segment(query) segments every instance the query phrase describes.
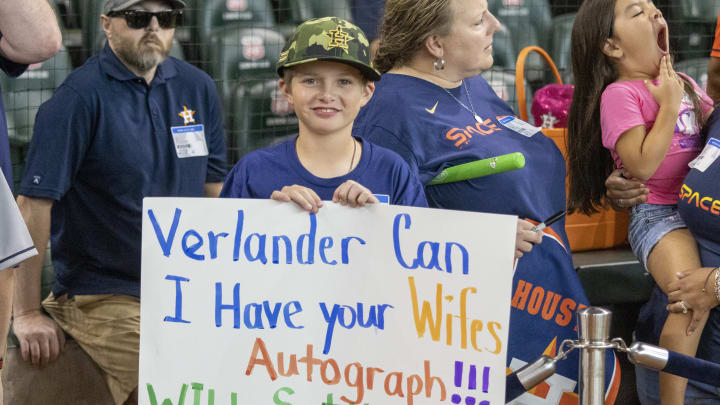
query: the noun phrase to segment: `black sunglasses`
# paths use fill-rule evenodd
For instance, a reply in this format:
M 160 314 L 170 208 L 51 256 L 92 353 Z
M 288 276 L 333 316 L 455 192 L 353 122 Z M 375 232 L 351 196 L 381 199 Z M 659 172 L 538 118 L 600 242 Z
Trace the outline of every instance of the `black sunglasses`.
M 106 14 L 109 17 L 124 17 L 129 27 L 133 29 L 144 29 L 150 24 L 152 17 L 156 17 L 161 28 L 166 29 L 171 29 L 182 23 L 183 10 L 179 9 L 157 12 L 151 12 L 136 10 L 132 10 L 112 11 Z

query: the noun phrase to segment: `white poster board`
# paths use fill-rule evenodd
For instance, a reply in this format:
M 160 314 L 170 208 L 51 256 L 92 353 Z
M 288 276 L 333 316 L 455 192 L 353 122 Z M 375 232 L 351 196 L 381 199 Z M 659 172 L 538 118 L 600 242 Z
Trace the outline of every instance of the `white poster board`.
M 381 205 L 353 209 L 328 202 L 313 216 L 292 204 L 261 200 L 165 198 L 145 198 L 143 214 L 141 301 L 140 403 L 149 405 L 210 404 L 373 404 L 504 404 L 507 345 L 516 217 L 465 212 Z

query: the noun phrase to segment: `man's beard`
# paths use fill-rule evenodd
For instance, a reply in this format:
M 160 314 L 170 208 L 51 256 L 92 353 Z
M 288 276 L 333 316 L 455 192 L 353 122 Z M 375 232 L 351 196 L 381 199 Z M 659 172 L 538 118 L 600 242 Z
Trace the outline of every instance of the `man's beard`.
M 141 39 L 136 45 L 132 40 L 121 38 L 117 42 L 114 50 L 122 60 L 134 67 L 140 71 L 145 72 L 155 67 L 164 61 L 170 53 L 172 42 L 164 45 L 157 36 L 152 34 L 148 34 Z M 153 47 L 149 47 L 150 43 L 154 43 L 154 45 L 158 45 L 159 49 Z

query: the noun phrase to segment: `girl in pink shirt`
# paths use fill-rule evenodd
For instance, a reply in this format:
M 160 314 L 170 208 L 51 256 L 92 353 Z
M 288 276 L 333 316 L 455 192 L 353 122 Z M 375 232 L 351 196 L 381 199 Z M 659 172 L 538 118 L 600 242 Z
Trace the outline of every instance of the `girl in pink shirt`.
M 700 129 L 712 109 L 712 102 L 693 80 L 674 71 L 669 54 L 668 28 L 662 14 L 650 0 L 585 0 L 577 15 L 572 32 L 571 47 L 575 89 L 569 117 L 569 146 L 570 185 L 569 208 L 590 214 L 603 204 L 604 182 L 615 166 L 624 169 L 625 175 L 643 181 L 649 190 L 648 202 L 632 208 L 628 238 L 634 253 L 651 274 L 659 287 L 665 292 L 678 271 L 701 268 L 695 241 L 677 213 L 677 198 L 683 179 L 689 170 L 688 164 L 699 154 L 704 144 Z M 669 314 L 660 336 L 660 345 L 674 351 L 695 356 L 702 326 L 690 336 L 685 333 L 691 314 Z M 682 404 L 687 380 L 661 373 L 659 384 L 661 404 Z

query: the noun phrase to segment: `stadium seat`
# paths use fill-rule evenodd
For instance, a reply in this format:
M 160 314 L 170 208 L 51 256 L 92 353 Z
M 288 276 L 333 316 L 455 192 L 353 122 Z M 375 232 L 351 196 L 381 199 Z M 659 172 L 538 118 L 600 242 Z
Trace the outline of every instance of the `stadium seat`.
M 181 60 L 185 60 L 184 50 L 178 39 L 174 37 L 172 48 L 169 55 Z M 104 33 L 100 34 L 102 35 L 96 38 L 97 43 L 95 45 L 92 50 L 92 54 L 99 53 L 105 45 L 106 39 Z
M 565 83 L 572 83 L 572 65 L 570 57 L 571 39 L 571 35 L 576 13 L 571 13 L 557 16 L 553 20 L 552 27 L 553 25 L 551 44 L 549 52 Z
M 674 20 L 695 20 L 702 21 L 714 24 L 720 10 L 720 0 L 673 0 L 671 6 L 670 12 L 671 14 L 670 18 Z
M 95 49 L 99 36 L 104 37 L 104 33 L 100 23 L 100 17 L 103 7 L 103 1 L 89 0 L 79 0 L 79 5 L 82 15 L 82 30 L 83 46 L 87 51 L 86 55 L 91 55 Z
M 75 0 L 50 0 L 49 3 L 52 7 L 58 20 L 58 24 L 61 31 L 63 44 L 67 47 L 78 47 L 82 46 L 82 34 L 80 30 L 80 15 L 74 7 Z
M 308 0 L 312 10 L 312 17 L 317 18 L 331 16 L 339 17 L 348 21 L 352 21 L 350 4 L 349 0 Z
M 512 1 L 504 0 L 488 0 L 488 8 L 508 30 L 511 34 L 510 38 L 513 44 L 513 49 L 517 52 L 527 46 L 534 45 L 547 48 L 550 36 L 552 19 L 548 0 L 538 0 L 528 1 L 516 0 Z M 526 76 L 529 82 L 542 81 L 544 77 L 545 65 L 539 55 L 533 54 L 528 57 L 526 65 Z M 515 61 L 514 57 L 509 65 L 514 67 Z
M 654 282 L 649 273 L 645 272 L 642 265 L 636 260 L 623 262 L 595 264 L 577 267 L 577 272 L 588 298 L 593 305 L 625 304 L 632 303 L 640 304 L 646 302 L 650 297 Z
M 219 93 L 224 101 L 226 107 L 230 105 L 231 90 L 237 86 L 239 80 L 250 78 L 276 79 L 275 66 L 284 45 L 285 40 L 281 34 L 272 30 L 261 28 L 241 28 L 230 26 L 213 31 L 208 44 L 210 50 L 209 67 L 208 71 L 216 81 Z
M 494 90 L 499 97 L 508 103 L 516 114 L 518 110 L 515 87 L 516 85 L 515 71 L 494 67 L 493 68 L 482 73 L 482 76 Z M 527 100 L 527 109 L 530 111 L 532 99 L 532 93 L 528 84 L 525 82 L 525 92 Z
M 297 25 L 314 17 L 312 6 L 308 0 L 277 0 L 274 4 L 275 18 L 277 23 L 276 30 L 282 34 L 287 39 L 293 32 Z
M 245 154 L 253 150 L 270 145 L 282 138 L 298 133 L 298 121 L 291 106 L 281 93 L 275 79 L 247 80 L 234 89 L 232 101 L 232 118 L 228 137 L 230 145 L 230 160 L 232 164 Z
M 671 51 L 675 56 L 676 61 L 699 58 L 709 55 L 713 42 L 715 24 L 698 20 L 672 20 L 669 24 L 670 27 Z
M 186 4 L 183 14 L 182 20 L 182 24 L 176 27 L 174 38 L 183 43 L 194 43 L 195 39 L 193 38 L 194 28 L 197 24 L 197 19 L 198 9 L 203 0 L 184 0 Z
M 51 0 L 50 2 L 56 12 L 58 17 L 66 28 L 71 29 L 77 29 L 81 27 L 81 14 L 78 8 L 78 0 Z
M 51 97 L 55 88 L 59 86 L 72 70 L 71 62 L 67 50 L 63 47 L 54 57 L 44 62 L 31 65 L 25 73 L 16 79 L 9 79 L 3 76 L 2 87 L 2 94 L 7 115 L 12 115 L 13 127 L 11 133 L 12 139 L 23 142 L 29 142 L 31 137 L 36 113 L 40 105 Z
M 349 0 L 276 0 L 275 13 L 277 23 L 276 30 L 281 33 L 287 38 L 291 35 L 297 25 L 312 18 L 317 18 L 331 16 L 336 16 L 351 21 L 352 19 Z
M 676 61 L 699 58 L 708 56 L 713 43 L 716 19 L 720 10 L 720 0 L 674 0 L 671 6 L 670 16 L 666 16 L 669 22 L 669 29 L 672 49 Z
M 209 40 L 214 30 L 228 26 L 234 26 L 240 28 L 256 28 L 273 29 L 275 25 L 275 20 L 270 2 L 270 0 L 205 0 L 199 2 L 196 39 L 201 45 L 201 57 L 203 61 L 207 61 L 210 53 Z
M 493 43 L 493 57 L 494 61 L 493 66 L 497 68 L 503 68 L 514 69 L 516 57 L 519 51 L 515 49 L 511 37 L 512 33 L 504 26 L 494 34 Z
M 707 90 L 707 81 L 708 79 L 707 72 L 709 61 L 708 56 L 703 58 L 688 59 L 677 63 L 674 66 L 675 71 L 684 73 L 693 78 L 696 82 L 703 90 Z

